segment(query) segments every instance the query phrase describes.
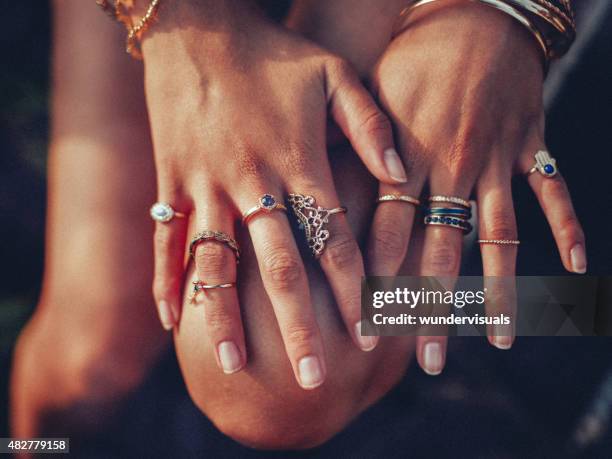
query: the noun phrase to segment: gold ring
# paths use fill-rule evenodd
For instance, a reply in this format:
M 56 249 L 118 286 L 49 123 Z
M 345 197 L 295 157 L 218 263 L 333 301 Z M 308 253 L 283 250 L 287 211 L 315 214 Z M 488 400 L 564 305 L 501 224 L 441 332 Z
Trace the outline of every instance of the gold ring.
M 281 203 L 277 202 L 274 196 L 270 194 L 266 194 L 260 197 L 258 205 L 255 206 L 248 210 L 243 214 L 242 223 L 246 225 L 251 218 L 262 212 L 271 212 L 277 210 L 286 211 L 287 209 L 285 205 Z
M 198 293 L 205 290 L 220 289 L 232 288 L 236 286 L 235 282 L 228 283 L 214 284 L 207 284 L 203 282 L 198 280 L 193 282 L 193 286 L 191 294 L 189 298 L 190 302 L 194 303 L 197 297 Z
M 236 263 L 239 263 L 240 259 L 240 249 L 237 241 L 227 234 L 222 232 L 206 230 L 195 234 L 190 242 L 189 251 L 191 257 L 195 259 L 195 248 L 200 243 L 212 240 L 226 245 L 234 252 L 236 259 Z
M 315 258 L 319 258 L 322 254 L 325 248 L 325 244 L 330 235 L 329 231 L 325 227 L 329 222 L 329 217 L 333 215 L 347 212 L 347 208 L 343 206 L 327 209 L 316 205 L 316 199 L 311 196 L 293 193 L 289 194 L 288 201 L 295 215 L 305 232 L 307 243 Z
M 471 208 L 470 202 L 459 197 L 451 196 L 435 195 L 428 198 L 429 202 L 437 202 L 450 203 L 458 205 L 467 208 Z
M 479 239 L 477 242 L 480 244 L 501 245 L 520 245 L 520 241 L 518 240 L 508 240 L 504 239 L 498 240 L 491 239 L 493 240 L 485 239 Z
M 180 212 L 176 211 L 172 206 L 167 203 L 163 202 L 155 202 L 150 209 L 150 215 L 152 219 L 156 221 L 161 223 L 165 223 L 169 222 L 174 218 L 185 218 L 187 214 Z
M 407 195 L 397 195 L 389 194 L 378 197 L 377 203 L 388 202 L 404 202 L 412 204 L 418 207 L 421 203 L 420 200 L 411 196 Z

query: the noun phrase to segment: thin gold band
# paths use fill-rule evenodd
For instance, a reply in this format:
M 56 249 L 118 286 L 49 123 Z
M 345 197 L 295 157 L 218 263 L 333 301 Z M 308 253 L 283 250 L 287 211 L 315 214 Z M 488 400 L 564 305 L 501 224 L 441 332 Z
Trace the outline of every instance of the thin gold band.
M 518 240 L 510 240 L 500 239 L 502 240 L 479 239 L 478 242 L 479 244 L 490 245 L 520 245 L 520 241 Z
M 389 194 L 387 195 L 380 196 L 377 200 L 378 203 L 387 202 L 404 202 L 412 204 L 418 207 L 421 203 L 420 200 L 414 197 L 407 195 L 397 195 Z
M 286 206 L 280 202 L 278 202 L 274 196 L 270 194 L 265 194 L 259 198 L 258 204 L 246 211 L 243 215 L 242 221 L 243 225 L 246 225 L 250 219 L 263 212 L 269 213 L 273 211 L 278 210 L 286 212 L 287 210 Z
M 198 293 L 204 290 L 221 289 L 232 288 L 236 286 L 235 282 L 228 283 L 214 284 L 206 284 L 199 280 L 192 283 L 193 285 L 192 291 L 189 297 L 190 303 L 195 303 Z
M 468 201 L 459 197 L 451 196 L 439 195 L 429 196 L 428 200 L 429 202 L 446 203 L 450 203 L 454 204 L 470 209 L 472 204 Z

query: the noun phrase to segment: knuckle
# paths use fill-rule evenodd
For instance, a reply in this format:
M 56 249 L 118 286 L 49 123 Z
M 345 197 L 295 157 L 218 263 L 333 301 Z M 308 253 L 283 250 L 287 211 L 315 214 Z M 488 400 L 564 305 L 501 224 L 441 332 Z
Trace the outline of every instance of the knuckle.
M 264 272 L 273 283 L 276 288 L 284 290 L 294 288 L 296 283 L 303 277 L 303 268 L 300 261 L 297 256 L 287 251 L 281 249 L 272 251 L 265 257 L 263 262 L 264 268 Z
M 220 305 L 216 305 L 213 307 L 205 307 L 205 319 L 207 326 L 211 332 L 222 332 L 232 328 L 234 324 L 234 320 L 232 316 Z
M 582 229 L 576 215 L 571 214 L 566 216 L 561 220 L 560 227 L 560 235 L 562 239 L 571 240 L 582 240 L 584 237 Z
M 175 245 L 173 234 L 168 225 L 157 225 L 154 235 L 154 242 L 156 249 L 160 252 L 167 252 L 173 249 Z
M 516 223 L 513 215 L 500 211 L 494 211 L 486 231 L 487 239 L 516 239 Z
M 307 346 L 314 341 L 316 334 L 314 328 L 306 325 L 298 324 L 294 324 L 287 327 L 285 331 L 285 338 L 289 344 L 295 347 L 302 347 Z
M 379 229 L 374 231 L 374 245 L 376 253 L 377 253 L 386 258 L 402 258 L 407 245 L 408 241 L 403 232 L 388 224 L 383 224 Z
M 446 239 L 439 239 L 434 242 L 430 252 L 426 259 L 426 264 L 429 272 L 425 274 L 442 275 L 453 275 L 457 273 L 459 269 L 460 259 L 460 254 L 459 249 L 454 247 L 450 241 Z
M 234 153 L 235 169 L 241 178 L 248 180 L 252 180 L 256 178 L 264 176 L 268 174 L 269 170 L 268 166 L 262 158 L 253 148 L 246 146 L 242 146 L 240 147 L 236 147 Z
M 382 133 L 386 133 L 391 131 L 391 124 L 388 118 L 379 110 L 374 106 L 367 106 L 361 114 L 361 120 L 360 132 L 362 132 L 366 135 L 376 135 Z
M 195 261 L 199 271 L 203 272 L 206 275 L 216 275 L 222 272 L 227 264 L 231 261 L 229 251 L 226 247 L 219 243 L 206 241 L 199 244 L 196 249 L 195 256 Z
M 323 254 L 323 260 L 330 265 L 332 269 L 336 269 L 343 270 L 357 263 L 359 258 L 359 248 L 357 243 L 351 234 L 347 232 L 342 232 L 333 236 L 333 238 L 328 242 Z
M 279 160 L 285 173 L 290 177 L 303 177 L 312 174 L 313 155 L 308 152 L 317 152 L 319 150 L 313 144 L 314 142 L 308 140 L 298 143 L 293 143 L 281 148 L 276 156 Z

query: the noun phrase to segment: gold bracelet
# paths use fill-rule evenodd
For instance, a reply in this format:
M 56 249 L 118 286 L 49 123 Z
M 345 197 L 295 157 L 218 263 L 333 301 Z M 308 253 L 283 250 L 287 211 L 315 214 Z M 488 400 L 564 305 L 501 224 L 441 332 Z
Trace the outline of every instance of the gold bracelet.
M 126 43 L 126 52 L 136 59 L 142 60 L 142 55 L 139 44 L 143 35 L 150 26 L 152 22 L 156 18 L 161 0 L 152 0 L 147 9 L 143 17 L 134 24 L 130 14 L 133 7 L 133 0 L 115 0 L 114 6 L 107 0 L 96 0 L 97 4 L 112 17 L 125 26 L 128 32 Z

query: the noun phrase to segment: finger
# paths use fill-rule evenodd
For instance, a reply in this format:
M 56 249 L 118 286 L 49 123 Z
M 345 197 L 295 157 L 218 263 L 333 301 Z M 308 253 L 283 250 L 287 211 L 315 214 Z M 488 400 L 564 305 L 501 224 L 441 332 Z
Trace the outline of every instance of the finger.
M 510 319 L 510 325 L 502 325 L 490 326 L 488 330 L 488 337 L 491 344 L 500 349 L 508 349 L 513 345 L 515 331 L 513 326 L 516 314 L 516 292 L 514 278 L 516 271 L 517 245 L 480 243 L 483 265 L 483 273 L 485 277 L 485 302 L 487 315 L 491 317 L 502 317 L 502 314 Z M 510 179 L 505 171 L 499 170 L 485 174 L 478 185 L 477 192 L 478 204 L 479 240 L 517 240 L 517 231 Z
M 548 178 L 535 171 L 528 176 L 528 181 L 542 208 L 553 233 L 564 267 L 571 272 L 582 274 L 587 271 L 587 261 L 584 231 L 576 215 L 568 189 L 564 179 L 559 173 L 552 178 Z M 533 141 L 532 147 L 527 149 L 526 153 L 522 156 L 520 166 L 523 171 L 528 171 L 534 164 L 534 152 L 546 149 L 543 142 Z
M 343 60 L 327 67 L 327 89 L 331 115 L 350 141 L 355 150 L 371 173 L 383 183 L 395 184 L 407 182 L 406 172 L 394 145 L 391 125 L 389 119 L 378 107 L 369 93 L 363 86 L 355 72 Z
M 219 367 L 225 374 L 232 374 L 242 369 L 245 365 L 247 360 L 244 333 L 238 299 L 237 290 L 235 286 L 227 288 L 204 289 L 199 292 L 192 291 L 191 302 L 196 305 L 203 305 L 207 332 L 215 349 L 216 360 Z M 210 286 L 236 283 L 237 260 L 235 252 L 228 245 L 214 238 L 210 238 L 197 243 L 194 252 L 194 256 L 198 281 Z M 234 239 L 233 222 L 233 216 L 222 210 L 221 206 L 211 207 L 205 202 L 219 202 L 219 199 L 196 202 L 197 222 L 198 231 L 211 231 L 220 232 Z
M 376 347 L 379 337 L 361 336 L 361 281 L 365 273 L 361 252 L 347 221 L 345 214 L 341 212 L 328 215 L 325 211 L 321 212 L 319 208 L 330 210 L 340 208 L 340 204 L 334 189 L 330 171 L 326 174 L 321 171 L 318 189 L 312 190 L 305 182 L 302 188 L 298 180 L 297 188 L 301 194 L 315 198 L 315 203 L 302 211 L 303 215 L 310 217 L 315 216 L 322 219 L 319 228 L 322 232 L 327 231 L 329 235 L 327 239 L 321 238 L 317 239 L 321 249 L 317 255 L 321 266 L 329 282 L 340 312 L 349 333 L 358 347 L 364 351 L 371 351 Z M 310 225 L 314 234 L 317 229 Z
M 323 345 L 311 302 L 309 288 L 305 269 L 291 230 L 286 214 L 278 209 L 270 212 L 261 212 L 248 219 L 248 226 L 258 262 L 263 282 L 275 312 L 285 347 L 298 383 L 305 389 L 313 389 L 324 383 L 326 370 Z M 246 209 L 255 203 L 245 201 L 241 208 Z M 282 192 L 275 195 L 282 196 Z
M 419 275 L 436 277 L 438 282 L 448 291 L 453 289 L 460 267 L 461 251 L 464 234 L 462 230 L 449 227 L 432 225 L 426 227 Z M 447 336 L 417 336 L 417 360 L 425 372 L 431 375 L 437 375 L 443 370 L 446 358 Z M 435 181 L 435 176 L 432 185 L 433 195 L 464 197 L 470 193 L 466 190 L 446 190 L 444 184 Z M 441 203 L 445 207 L 457 207 L 449 204 Z
M 160 202 L 173 202 L 173 207 L 178 206 L 175 210 L 185 216 L 175 217 L 166 222 L 156 222 L 156 227 L 154 241 L 154 250 L 155 260 L 153 290 L 154 296 L 158 311 L 160 321 L 164 329 L 170 330 L 179 324 L 182 299 L 182 288 L 184 272 L 186 235 L 188 224 L 188 206 L 177 199 L 161 199 Z
M 415 203 L 403 201 L 385 201 L 378 202 L 372 223 L 367 247 L 366 268 L 368 275 L 385 276 L 396 276 L 405 258 L 407 253 L 417 207 Z M 416 198 L 420 195 L 421 182 L 415 180 L 407 184 L 393 186 L 381 184 L 379 188 L 379 197 L 386 196 L 400 196 Z

